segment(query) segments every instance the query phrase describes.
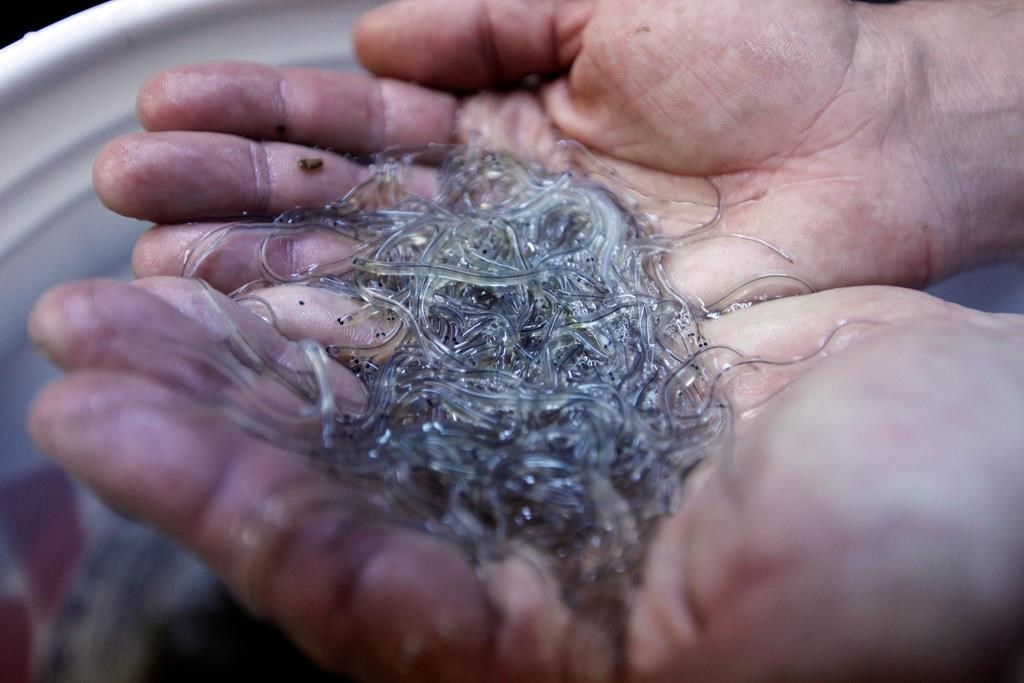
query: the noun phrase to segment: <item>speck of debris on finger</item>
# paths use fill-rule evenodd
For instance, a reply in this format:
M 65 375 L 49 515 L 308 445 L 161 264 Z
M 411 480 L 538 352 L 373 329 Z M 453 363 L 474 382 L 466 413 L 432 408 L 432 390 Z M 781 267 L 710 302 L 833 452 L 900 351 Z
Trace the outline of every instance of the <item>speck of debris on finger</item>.
M 323 167 L 324 160 L 318 157 L 312 158 L 300 157 L 297 161 L 298 168 L 304 171 L 309 172 L 317 171 Z

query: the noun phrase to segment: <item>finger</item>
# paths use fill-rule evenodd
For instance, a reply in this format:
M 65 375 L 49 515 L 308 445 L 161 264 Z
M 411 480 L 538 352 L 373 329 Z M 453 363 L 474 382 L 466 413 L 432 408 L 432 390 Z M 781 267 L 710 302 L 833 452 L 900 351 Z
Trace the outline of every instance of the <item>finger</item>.
M 567 646 L 572 631 L 571 614 L 561 601 L 556 583 L 549 578 L 541 575 L 538 565 L 523 558 L 513 557 L 488 568 L 486 575 L 488 592 L 495 614 L 495 618 L 500 627 L 492 644 L 495 660 L 501 664 L 495 670 L 501 682 L 534 681 L 541 683 L 574 680 L 568 672 L 581 669 L 566 657 Z
M 137 288 L 112 280 L 86 280 L 58 286 L 44 294 L 33 308 L 28 321 L 29 335 L 35 345 L 51 360 L 65 370 L 96 368 L 140 371 L 169 385 L 201 394 L 215 393 L 224 383 L 223 377 L 210 365 L 200 360 L 201 350 L 206 347 L 216 348 L 217 340 L 209 331 L 168 304 Z M 177 347 L 180 353 L 168 353 Z
M 338 154 L 285 143 L 259 143 L 231 135 L 194 132 L 166 132 L 123 136 L 107 145 L 96 160 L 93 172 L 95 189 L 106 206 L 119 213 L 160 223 L 167 223 L 248 213 L 275 215 L 298 206 L 318 206 L 341 197 L 351 188 L 369 177 L 369 169 Z
M 891 326 L 912 320 L 937 317 L 953 320 L 969 319 L 977 316 L 975 312 L 917 290 L 882 286 L 864 286 L 843 288 L 765 302 L 705 321 L 702 328 L 706 336 L 715 343 L 729 345 L 749 357 L 769 358 L 774 355 L 780 358 L 797 357 L 808 349 L 812 350 L 839 325 L 861 321 Z
M 588 0 L 528 0 L 404 0 L 385 5 L 366 14 L 359 21 L 354 36 L 357 53 L 365 66 L 378 75 L 397 77 L 439 87 L 457 89 L 475 89 L 513 81 L 531 74 L 558 71 L 568 67 L 580 50 L 582 30 L 589 17 L 592 3 Z
M 393 677 L 413 670 L 421 680 L 472 681 L 483 675 L 490 625 L 485 594 L 472 570 L 451 547 L 423 536 L 375 522 L 352 494 L 270 445 L 249 438 L 192 399 L 141 377 L 111 373 L 82 373 L 48 387 L 34 402 L 29 417 L 30 430 L 40 446 L 121 510 L 152 523 L 196 551 L 257 609 L 279 622 L 318 661 L 329 668 L 369 678 Z
M 286 338 L 296 341 L 311 339 L 328 348 L 333 355 L 345 358 L 356 357 L 383 360 L 404 340 L 405 330 L 389 311 L 376 311 L 360 300 L 326 289 L 301 285 L 282 285 L 251 290 L 234 302 L 222 299 L 219 307 L 211 306 L 208 294 L 197 283 L 173 278 L 150 278 L 132 283 L 158 297 L 215 335 L 225 336 L 226 329 L 233 321 L 227 319 L 222 307 L 244 308 L 272 324 L 274 329 Z M 363 395 L 360 389 L 346 381 L 337 390 L 350 395 Z M 292 359 L 285 353 L 277 353 L 274 359 L 294 371 Z M 259 339 L 269 328 L 250 330 L 246 327 L 247 336 Z
M 244 305 L 252 306 L 251 310 L 259 312 L 261 308 L 282 335 L 293 340 L 311 339 L 326 347 L 333 356 L 346 359 L 359 358 L 381 362 L 391 355 L 406 338 L 407 329 L 391 311 L 370 306 L 363 301 L 350 296 L 325 289 L 300 285 L 281 285 L 253 290 L 240 300 Z
M 143 126 L 152 131 L 192 130 L 228 133 L 258 140 L 283 140 L 365 155 L 393 146 L 416 146 L 431 143 L 446 143 L 451 140 L 457 106 L 455 97 L 399 81 L 372 78 L 362 74 L 308 69 L 278 69 L 248 62 L 214 62 L 175 68 L 158 74 L 142 85 L 136 106 Z
M 701 328 L 710 344 L 731 350 L 720 355 L 719 368 L 733 366 L 722 375 L 721 388 L 729 398 L 742 427 L 747 419 L 757 417 L 756 409 L 828 357 L 837 354 L 863 338 L 885 329 L 912 321 L 934 319 L 953 321 L 975 320 L 977 313 L 919 291 L 892 287 L 875 286 L 843 288 L 796 297 L 789 297 L 757 304 L 704 322 Z M 753 360 L 766 362 L 742 365 Z
M 170 306 L 177 312 L 204 330 L 218 349 L 238 345 L 247 346 L 228 361 L 236 365 L 255 365 L 271 370 L 266 377 L 242 387 L 241 392 L 253 394 L 253 398 L 269 401 L 282 393 L 290 399 L 284 386 L 274 380 L 277 369 L 295 375 L 309 372 L 309 362 L 300 346 L 287 341 L 316 340 L 311 331 L 316 331 L 317 316 L 304 314 L 305 306 L 304 296 L 310 299 L 311 310 L 317 302 L 314 297 L 328 292 L 307 287 L 283 288 L 301 291 L 302 297 L 280 296 L 279 313 L 261 297 L 256 301 L 234 301 L 221 294 L 211 291 L 198 281 L 164 277 L 135 280 L 130 287 L 142 290 Z M 339 410 L 356 412 L 361 409 L 365 402 L 366 390 L 360 379 L 337 363 L 326 363 L 324 370 Z M 330 320 L 336 324 L 336 318 L 358 311 L 360 304 L 346 297 L 333 295 L 324 303 L 336 317 Z M 373 336 L 370 332 L 355 329 L 327 339 L 324 345 L 351 337 Z M 281 327 L 294 334 L 282 336 Z M 227 378 L 231 375 L 218 367 L 219 372 Z M 286 400 L 281 404 L 287 408 L 292 403 Z M 303 329 L 303 324 L 309 324 L 311 332 Z M 359 322 L 352 328 L 357 328 L 365 323 Z
M 202 328 L 212 340 L 229 338 L 231 325 L 241 323 L 247 338 L 258 344 L 267 356 L 291 370 L 297 370 L 294 354 L 269 334 L 270 329 L 256 321 L 250 313 L 273 325 L 273 330 L 293 341 L 312 340 L 325 347 L 334 357 L 346 359 L 356 358 L 383 361 L 404 341 L 406 331 L 392 312 L 367 306 L 365 302 L 329 289 L 302 285 L 280 285 L 251 289 L 234 301 L 219 296 L 211 303 L 211 296 L 198 282 L 166 277 L 153 277 L 135 281 L 132 286 L 142 289 L 169 304 L 193 324 Z M 363 395 L 362 387 L 350 382 L 348 373 L 340 373 L 335 390 L 342 396 L 357 397 Z M 76 336 L 87 336 L 91 331 L 87 329 Z M 228 317 L 227 310 L 235 311 L 235 318 Z M 78 367 L 90 364 L 79 361 Z
M 314 269 L 332 264 L 349 263 L 362 246 L 346 237 L 328 230 L 308 230 L 283 226 L 266 226 L 262 229 L 213 223 L 155 226 L 141 235 L 133 249 L 132 266 L 135 277 L 172 276 L 186 275 L 204 280 L 220 291 L 230 292 L 248 283 L 269 277 L 280 280 L 296 274 L 310 274 Z
M 299 413 L 304 406 L 302 399 L 271 379 L 255 375 L 239 385 L 235 370 L 254 363 L 265 363 L 295 372 L 308 369 L 301 349 L 290 343 L 256 315 L 222 297 L 218 299 L 195 281 L 166 278 L 140 281 L 132 285 L 108 280 L 88 280 L 64 285 L 47 292 L 34 307 L 29 319 L 29 334 L 35 344 L 54 362 L 68 370 L 89 368 L 134 371 L 194 395 L 209 404 L 223 407 L 232 406 L 249 413 L 257 406 L 268 406 L 286 414 Z M 366 396 L 361 382 L 340 365 L 331 364 L 325 369 L 336 399 L 344 409 L 356 410 Z M 247 348 L 233 348 L 244 343 Z

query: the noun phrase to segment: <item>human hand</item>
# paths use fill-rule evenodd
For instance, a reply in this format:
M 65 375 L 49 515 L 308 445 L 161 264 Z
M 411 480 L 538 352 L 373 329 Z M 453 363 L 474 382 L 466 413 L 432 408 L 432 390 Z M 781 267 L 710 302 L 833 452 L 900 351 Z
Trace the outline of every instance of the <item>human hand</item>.
M 821 355 L 785 369 L 742 374 L 724 387 L 739 417 L 732 452 L 695 476 L 680 512 L 666 521 L 650 547 L 642 587 L 624 618 L 622 641 L 567 609 L 550 579 L 515 557 L 477 574 L 454 547 L 406 529 L 380 524 L 353 492 L 307 466 L 294 454 L 244 433 L 222 411 L 232 400 L 230 383 L 183 349 L 224 349 L 230 331 L 196 281 L 154 277 L 131 285 L 100 281 L 68 284 L 39 301 L 31 321 L 32 336 L 71 376 L 47 388 L 33 405 L 29 426 L 40 447 L 121 511 L 153 524 L 199 554 L 252 608 L 274 620 L 322 666 L 367 680 L 507 681 L 994 680 L 1009 673 L 1019 655 L 1024 556 L 1014 522 L 1024 514 L 1021 412 L 1024 408 L 1024 365 L 1017 352 L 1024 334 L 1020 316 L 981 315 L 905 289 L 851 288 L 763 303 L 706 323 L 710 343 L 731 345 L 751 357 L 790 358 L 806 355 L 845 320 Z M 262 349 L 275 358 L 286 356 L 290 345 L 248 311 L 237 310 L 238 319 L 250 316 Z M 339 391 L 351 376 L 339 369 Z
M 931 363 L 965 362 L 967 349 L 1013 333 L 1017 322 L 982 319 L 925 298 L 886 290 L 835 292 L 735 313 L 711 324 L 710 338 L 756 355 L 780 357 L 808 350 L 843 318 L 899 323 L 825 362 L 778 399 L 768 400 L 779 385 L 733 388 L 736 404 L 769 402 L 740 424 L 733 459 L 745 474 L 710 476 L 653 546 L 646 587 L 629 620 L 627 668 L 638 676 L 659 671 L 669 681 L 917 674 L 926 650 L 937 675 L 988 672 L 1015 644 L 998 639 L 1019 616 L 988 603 L 1019 604 L 1016 588 L 991 577 L 975 580 L 971 558 L 1010 558 L 1000 566 L 1019 577 L 1019 554 L 992 518 L 1019 516 L 1011 496 L 1021 478 L 1011 455 L 1020 436 L 992 425 L 990 456 L 975 458 L 979 474 L 966 479 L 986 487 L 991 477 L 995 512 L 966 492 L 899 505 L 902 481 L 911 490 L 932 475 L 935 487 L 948 490 L 966 478 L 925 470 L 898 442 L 881 449 L 877 435 L 865 434 L 866 445 L 797 429 L 816 391 L 852 407 L 842 418 L 871 430 L 885 417 L 867 413 L 909 383 L 921 350 L 935 337 L 954 340 Z M 134 288 L 64 290 L 39 305 L 34 334 L 63 365 L 100 373 L 81 373 L 43 395 L 34 412 L 34 431 L 42 444 L 121 506 L 163 528 L 199 551 L 258 607 L 275 616 L 317 659 L 370 678 L 399 675 L 413 665 L 419 678 L 541 680 L 564 673 L 596 678 L 613 649 L 587 625 L 575 624 L 540 578 L 511 564 L 480 582 L 448 547 L 413 535 L 362 527 L 357 516 L 336 506 L 322 514 L 289 518 L 282 528 L 263 518 L 265 493 L 330 487 L 279 450 L 252 440 L 202 409 L 214 388 L 178 379 L 188 363 L 161 365 L 131 342 L 131 327 L 121 313 L 93 316 L 70 313 L 90 309 L 90 300 L 125 309 L 133 321 L 166 321 L 186 330 L 187 321 L 137 290 L 146 289 L 212 326 L 187 284 L 147 281 Z M 387 145 L 450 140 L 456 102 L 446 94 L 358 77 L 291 72 L 283 82 L 278 72 L 242 65 L 190 68 L 155 79 L 141 97 L 143 120 L 152 128 L 195 132 L 150 135 L 116 142 L 97 166 L 97 189 L 115 209 L 164 222 L 320 203 L 353 182 L 360 170 L 330 153 L 322 172 L 310 176 L 295 169 L 295 158 L 309 152 L 283 143 L 254 144 L 230 134 L 330 145 L 341 151 L 368 153 Z M 932 197 L 865 176 L 899 161 L 870 146 L 815 155 L 799 148 L 758 169 L 764 159 L 742 160 L 752 165 L 739 171 L 733 160 L 703 159 L 718 143 L 704 130 L 702 146 L 690 150 L 663 127 L 670 159 L 689 159 L 681 169 L 605 133 L 630 127 L 587 111 L 572 128 L 572 117 L 556 108 L 566 83 L 550 85 L 541 95 L 485 96 L 467 100 L 461 129 L 486 129 L 488 137 L 522 148 L 524 140 L 542 142 L 547 115 L 564 132 L 595 146 L 622 174 L 673 186 L 660 173 L 713 173 L 729 207 L 721 230 L 763 238 L 795 255 L 797 274 L 819 288 L 864 281 L 918 282 L 921 254 L 950 259 L 934 273 L 992 252 L 996 240 L 979 239 L 959 254 L 926 239 L 927 247 L 893 243 L 889 227 L 914 224 L 892 207 L 933 215 Z M 436 68 L 436 75 L 392 72 L 424 82 L 466 87 L 488 80 L 474 74 L 464 12 L 439 26 L 408 14 L 406 39 L 419 58 L 408 68 Z M 724 288 L 776 267 L 772 255 L 726 239 L 680 256 L 673 273 L 681 288 L 712 298 Z M 135 254 L 140 275 L 177 272 L 185 245 L 207 229 L 205 226 L 162 227 L 145 237 Z M 945 432 L 940 393 L 927 385 L 901 399 L 922 399 L 907 425 L 933 425 L 934 447 L 955 445 L 954 438 L 983 428 L 983 416 Z M 878 528 L 903 529 L 924 551 L 916 557 L 897 557 L 874 572 L 855 570 L 879 554 Z M 732 151 L 738 155 L 788 122 L 793 88 L 756 101 L 776 118 Z M 1002 383 L 1009 409 L 1020 379 L 998 353 L 971 375 Z M 362 25 L 363 56 L 379 72 L 387 63 L 373 63 L 389 45 L 373 22 Z M 206 274 L 224 288 L 249 277 L 243 262 L 224 259 Z M 864 578 L 841 585 L 856 604 L 835 604 L 822 598 L 837 568 Z M 948 593 L 947 601 L 923 594 L 923 579 L 938 563 L 952 567 L 952 580 L 932 579 Z M 839 478 L 829 496 L 819 499 L 802 482 Z M 98 344 L 97 322 L 121 336 L 127 348 Z M 864 221 L 864 206 L 887 192 L 878 221 Z M 857 385 L 879 368 L 877 389 L 868 400 Z M 256 547 L 240 544 L 236 530 L 256 524 Z M 856 181 L 835 189 L 836 175 L 879 186 L 861 194 Z M 457 66 L 482 81 L 444 81 Z M 916 608 L 934 615 L 923 628 L 907 618 Z M 935 213 L 970 213 L 956 198 Z M 781 483 L 796 483 L 790 502 L 778 501 Z M 606 116 L 629 103 L 605 97 Z M 961 452 L 937 451 L 952 468 Z M 785 44 L 816 34 L 805 26 Z M 223 332 L 195 333 L 214 345 Z M 548 67 L 526 60 L 522 74 Z M 795 61 L 809 68 L 823 66 L 808 56 Z M 935 319 L 918 334 L 911 322 Z M 815 443 L 813 464 L 799 459 Z M 796 521 L 810 519 L 793 540 Z M 960 523 L 980 534 L 966 539 Z M 352 101 L 368 103 L 365 111 L 351 108 Z
M 922 286 L 957 269 L 1021 251 L 1024 203 L 1018 190 L 1024 180 L 1024 87 L 1016 76 L 1021 57 L 1019 2 L 967 0 L 937 4 L 910 2 L 879 6 L 837 0 L 743 3 L 419 0 L 386 6 L 364 18 L 354 36 L 359 53 L 371 71 L 433 87 L 471 89 L 511 83 L 533 72 L 564 72 L 537 92 L 471 97 L 458 102 L 446 94 L 389 80 L 372 81 L 350 74 L 265 69 L 243 65 L 208 65 L 175 70 L 151 80 L 140 97 L 141 120 L 152 131 L 202 131 L 328 146 L 345 153 L 368 154 L 387 146 L 451 140 L 473 129 L 522 153 L 550 144 L 548 126 L 589 146 L 625 176 L 668 197 L 689 195 L 693 176 L 710 176 L 722 192 L 726 212 L 714 234 L 739 234 L 766 240 L 794 257 L 792 266 L 754 242 L 723 238 L 694 244 L 670 264 L 682 288 L 710 303 L 742 282 L 769 272 L 790 272 L 818 290 L 859 283 Z M 297 150 L 269 141 L 255 146 L 234 137 L 168 132 L 124 139 L 107 150 L 97 167 L 96 188 L 112 209 L 164 222 L 249 211 L 277 211 L 322 200 L 350 181 L 354 171 L 338 159 L 314 179 L 294 168 Z M 142 274 L 177 273 L 176 249 L 157 243 L 155 232 L 140 245 L 139 268 Z

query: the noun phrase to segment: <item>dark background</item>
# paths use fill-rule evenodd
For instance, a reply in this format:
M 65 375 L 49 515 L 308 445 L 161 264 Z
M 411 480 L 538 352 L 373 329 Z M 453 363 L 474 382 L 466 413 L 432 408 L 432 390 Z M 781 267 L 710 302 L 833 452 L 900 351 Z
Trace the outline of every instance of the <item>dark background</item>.
M 35 0 L 34 2 L 19 4 L 17 14 L 13 11 L 6 12 L 6 17 L 0 24 L 0 47 L 5 46 L 21 38 L 25 33 L 43 28 L 61 19 L 98 4 L 103 4 L 98 0 Z

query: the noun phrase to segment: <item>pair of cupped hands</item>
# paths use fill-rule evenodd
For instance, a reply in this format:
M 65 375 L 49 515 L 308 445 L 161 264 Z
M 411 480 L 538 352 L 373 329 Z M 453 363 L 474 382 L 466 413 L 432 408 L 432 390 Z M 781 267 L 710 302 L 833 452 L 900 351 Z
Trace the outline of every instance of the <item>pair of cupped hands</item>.
M 959 0 L 871 5 L 839 0 L 403 0 L 366 14 L 353 36 L 359 57 L 374 76 L 232 63 L 200 64 L 158 73 L 139 93 L 138 111 L 146 132 L 112 141 L 95 163 L 95 189 L 112 210 L 156 222 L 135 247 L 136 282 L 86 281 L 61 286 L 41 298 L 30 319 L 31 338 L 69 375 L 42 391 L 29 413 L 30 430 L 44 451 L 120 510 L 154 525 L 200 555 L 253 609 L 271 618 L 322 666 L 366 680 L 511 681 L 1012 680 L 1024 666 L 1024 318 L 971 311 L 913 290 L 971 265 L 1020 254 L 1024 237 L 1024 2 Z M 560 136 L 581 141 L 636 186 L 658 186 L 663 195 L 708 176 L 721 191 L 725 208 L 718 230 L 778 244 L 795 260 L 785 268 L 818 292 L 758 303 L 706 322 L 705 337 L 756 358 L 805 357 L 837 328 L 824 352 L 779 372 L 747 372 L 723 387 L 738 416 L 730 455 L 695 474 L 679 512 L 663 522 L 649 550 L 643 580 L 618 635 L 576 618 L 543 575 L 517 558 L 478 571 L 443 542 L 404 528 L 376 525 L 294 455 L 249 435 L 211 409 L 226 381 L 190 360 L 140 343 L 139 329 L 188 345 L 222 343 L 228 331 L 197 282 L 176 278 L 188 246 L 214 226 L 194 219 L 322 204 L 367 176 L 346 154 L 457 140 L 471 130 L 489 144 L 528 153 Z M 780 269 L 779 255 L 749 239 L 707 239 L 670 256 L 666 268 L 678 289 L 711 302 L 741 282 Z M 259 276 L 248 254 L 228 249 L 198 273 L 223 292 Z M 281 306 L 278 329 L 293 339 L 322 334 L 315 311 Z M 279 256 L 296 270 L 323 257 L 316 243 L 298 241 Z M 530 74 L 553 74 L 537 89 L 513 89 Z M 303 155 L 325 159 L 315 174 L 295 165 Z

